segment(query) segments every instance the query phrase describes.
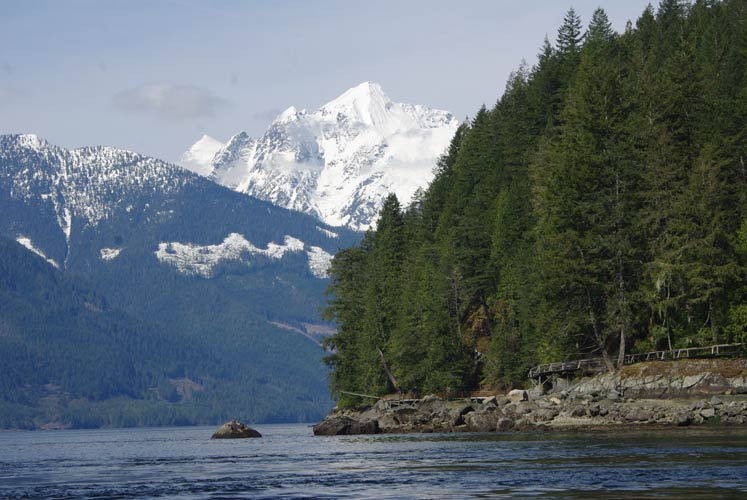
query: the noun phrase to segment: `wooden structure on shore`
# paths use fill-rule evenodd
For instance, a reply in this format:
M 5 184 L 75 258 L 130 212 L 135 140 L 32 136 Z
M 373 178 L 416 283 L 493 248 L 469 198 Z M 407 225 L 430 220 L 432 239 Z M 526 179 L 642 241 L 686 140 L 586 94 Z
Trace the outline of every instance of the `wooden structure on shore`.
M 624 357 L 624 366 L 642 362 L 661 360 L 673 360 L 693 358 L 731 357 L 747 354 L 747 344 L 739 343 L 737 344 L 722 344 L 705 347 L 698 347 L 658 351 L 636 354 L 630 354 Z M 571 361 L 556 362 L 532 367 L 528 373 L 528 377 L 537 384 L 542 384 L 552 377 L 566 377 L 572 374 L 591 374 L 606 371 L 606 366 L 602 358 L 590 358 Z

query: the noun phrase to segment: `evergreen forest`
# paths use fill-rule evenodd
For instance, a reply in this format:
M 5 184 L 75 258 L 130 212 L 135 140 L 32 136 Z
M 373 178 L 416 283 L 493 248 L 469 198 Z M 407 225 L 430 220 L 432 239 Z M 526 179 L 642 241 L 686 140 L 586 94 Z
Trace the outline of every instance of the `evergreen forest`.
M 359 245 L 339 252 L 333 260 L 325 317 L 338 323 L 338 333 L 326 340 L 332 389 L 344 406 L 361 401 L 347 392 L 380 395 L 393 392 L 455 394 L 525 385 L 527 369 L 536 363 L 593 357 L 602 357 L 610 370 L 616 368 L 627 353 L 747 341 L 747 3 L 743 0 L 663 0 L 657 8 L 650 6 L 620 34 L 614 31 L 605 12 L 598 8 L 586 25 L 572 8 L 567 13 L 553 44 L 546 39 L 533 66 L 523 64 L 509 77 L 504 93 L 492 107 L 484 106 L 459 128 L 437 165 L 434 181 L 405 208 L 391 195 L 380 212 L 376 230 L 368 232 Z

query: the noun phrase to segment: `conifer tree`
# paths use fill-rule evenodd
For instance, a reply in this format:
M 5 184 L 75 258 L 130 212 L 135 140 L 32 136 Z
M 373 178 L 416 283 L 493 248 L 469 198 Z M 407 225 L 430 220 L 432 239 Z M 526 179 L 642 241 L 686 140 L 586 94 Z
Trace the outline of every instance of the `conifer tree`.
M 691 6 L 679 0 L 664 0 L 656 12 L 650 5 L 622 35 L 615 34 L 604 11 L 597 8 L 584 35 L 576 12 L 569 11 L 558 33 L 557 47 L 546 41 L 532 70 L 523 65 L 511 78 L 493 110 L 483 107 L 467 125 L 461 126 L 437 168 L 434 180 L 406 211 L 389 200 L 377 229 L 366 236 L 359 248 L 340 253 L 333 263 L 329 315 L 341 328 L 327 343 L 339 349 L 329 357 L 334 367 L 333 387 L 380 393 L 394 389 L 380 358 L 385 358 L 403 391 L 452 392 L 522 383 L 527 368 L 535 362 L 602 356 L 611 368 L 624 362 L 626 352 L 747 339 L 747 54 L 747 4 L 740 0 L 698 0 Z

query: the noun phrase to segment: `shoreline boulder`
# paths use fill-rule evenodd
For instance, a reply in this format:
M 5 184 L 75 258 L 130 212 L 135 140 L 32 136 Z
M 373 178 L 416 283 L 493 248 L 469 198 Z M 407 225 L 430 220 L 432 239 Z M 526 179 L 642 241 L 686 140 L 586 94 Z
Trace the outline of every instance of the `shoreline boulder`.
M 313 427 L 313 435 L 320 436 L 350 435 L 369 434 L 377 434 L 381 432 L 378 421 L 377 420 L 365 419 L 360 420 L 344 415 L 331 415 Z
M 508 399 L 515 402 L 527 401 L 529 399 L 527 391 L 519 389 L 514 389 L 507 393 Z
M 234 420 L 224 424 L 215 431 L 211 437 L 211 439 L 229 439 L 252 438 L 258 438 L 262 437 L 259 432 L 238 421 Z

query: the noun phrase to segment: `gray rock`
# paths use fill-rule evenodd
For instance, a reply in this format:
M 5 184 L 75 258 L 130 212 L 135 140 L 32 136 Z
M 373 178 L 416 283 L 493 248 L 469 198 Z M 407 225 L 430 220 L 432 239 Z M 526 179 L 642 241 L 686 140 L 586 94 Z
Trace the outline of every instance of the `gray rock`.
M 499 419 L 495 427 L 496 431 L 503 432 L 511 430 L 514 426 L 514 421 L 510 419 L 506 418 L 503 418 Z
M 497 407 L 497 398 L 494 396 L 492 396 L 487 398 L 481 403 L 484 405 L 496 405 Z
M 211 437 L 211 439 L 226 439 L 249 438 L 258 438 L 262 437 L 259 432 L 238 421 L 234 420 L 224 424 L 215 431 Z
M 348 434 L 352 435 L 365 434 L 376 434 L 380 433 L 378 421 L 374 420 L 361 420 L 353 423 L 348 430 Z
M 512 401 L 528 401 L 528 393 L 524 390 L 515 389 L 508 392 L 507 397 Z
M 633 408 L 625 417 L 626 420 L 632 422 L 638 422 L 651 420 L 653 416 L 651 412 L 643 408 Z
M 316 435 L 332 436 L 337 435 L 344 435 L 349 433 L 348 431 L 355 420 L 350 417 L 342 415 L 332 415 L 334 416 L 329 416 L 313 427 L 313 434 Z
M 472 412 L 463 417 L 465 422 L 470 430 L 477 432 L 488 432 L 493 431 L 496 427 L 496 423 L 497 417 L 495 412 Z
M 715 410 L 712 408 L 707 408 L 703 409 L 699 412 L 700 416 L 704 418 L 705 419 L 707 419 L 715 417 Z
M 346 435 L 369 434 L 376 434 L 380 432 L 378 421 L 369 419 L 359 420 L 343 415 L 335 415 L 326 418 L 321 422 L 313 427 L 313 431 L 314 435 Z
M 719 398 L 717 396 L 713 396 L 710 401 L 710 404 L 713 406 L 718 406 L 723 404 L 723 401 Z
M 537 422 L 547 422 L 552 420 L 559 414 L 558 410 L 552 409 L 540 409 L 533 413 L 534 420 Z
M 672 423 L 677 426 L 687 426 L 692 423 L 692 419 L 689 413 L 685 412 L 681 412 L 674 415 L 672 419 Z
M 525 403 L 518 403 L 517 409 L 516 412 L 517 415 L 525 415 L 537 409 L 537 406 L 531 403 Z
M 587 407 L 582 405 L 578 405 L 574 407 L 570 411 L 569 415 L 572 417 L 586 417 L 587 415 Z

